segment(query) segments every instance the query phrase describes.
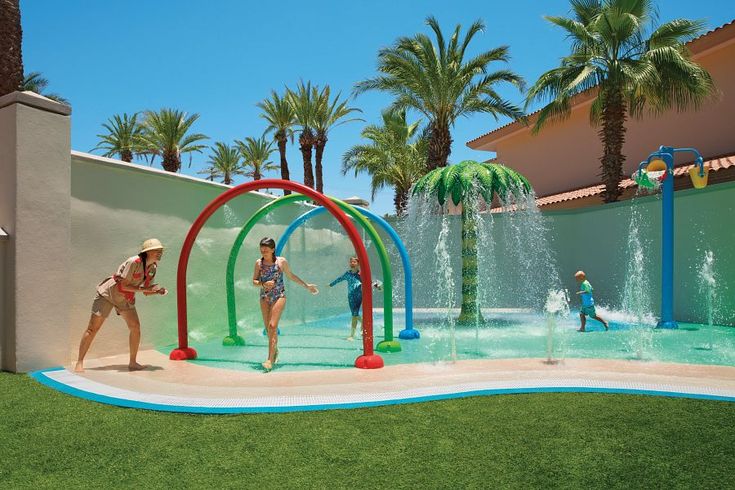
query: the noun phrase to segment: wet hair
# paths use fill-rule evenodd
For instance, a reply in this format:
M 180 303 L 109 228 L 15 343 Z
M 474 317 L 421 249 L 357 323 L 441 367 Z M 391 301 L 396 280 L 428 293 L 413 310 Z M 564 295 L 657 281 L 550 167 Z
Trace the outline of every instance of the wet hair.
M 265 246 L 274 250 L 275 250 L 276 246 L 276 243 L 274 239 L 269 237 L 264 237 L 264 238 L 260 240 L 259 246 Z
M 148 252 L 141 252 L 137 255 L 141 258 L 143 266 L 143 272 L 145 278 L 147 275 L 147 258 Z

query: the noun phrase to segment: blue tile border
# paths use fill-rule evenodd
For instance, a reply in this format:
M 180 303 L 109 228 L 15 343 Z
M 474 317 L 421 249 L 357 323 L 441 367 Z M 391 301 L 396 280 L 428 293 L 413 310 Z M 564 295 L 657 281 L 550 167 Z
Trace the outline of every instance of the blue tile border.
M 103 404 L 129 408 L 178 413 L 209 414 L 233 414 L 280 413 L 365 408 L 455 399 L 481 396 L 544 393 L 591 393 L 657 396 L 735 402 L 735 396 L 727 396 L 652 390 L 592 387 L 551 387 L 494 389 L 478 390 L 386 400 L 335 404 L 320 404 L 297 406 L 228 407 L 187 406 L 159 404 L 125 399 L 96 394 L 75 388 L 50 378 L 45 373 L 64 370 L 62 366 L 33 372 L 29 374 L 33 379 L 44 385 L 66 394 Z

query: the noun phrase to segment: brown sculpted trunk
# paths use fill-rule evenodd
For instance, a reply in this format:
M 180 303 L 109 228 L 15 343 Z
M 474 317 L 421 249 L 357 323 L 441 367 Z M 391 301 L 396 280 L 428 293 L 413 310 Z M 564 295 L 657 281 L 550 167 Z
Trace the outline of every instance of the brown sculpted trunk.
M 430 127 L 428 149 L 428 157 L 427 161 L 428 167 L 428 171 L 447 166 L 448 158 L 451 152 L 451 146 L 452 140 L 447 123 L 442 121 L 434 121 Z
M 318 133 L 315 139 L 315 166 L 316 186 L 316 190 L 321 193 L 323 193 L 323 176 L 322 159 L 324 150 L 328 139 L 327 138 L 326 134 Z
M 178 172 L 181 164 L 180 159 L 177 152 L 164 152 L 163 157 L 162 166 L 166 171 L 173 172 Z
M 286 157 L 286 150 L 287 138 L 285 134 L 279 133 L 277 136 L 277 142 L 280 158 L 281 180 L 290 180 L 290 175 L 288 167 L 288 163 Z M 291 190 L 287 190 L 283 190 L 284 195 L 287 195 L 291 194 Z
M 312 132 L 309 128 L 301 132 L 299 139 L 300 149 L 302 153 L 304 172 L 304 185 L 313 189 L 314 187 L 314 178 L 311 160 L 314 137 Z
M 22 35 L 20 13 L 19 0 L 0 0 L 0 96 L 19 90 L 23 80 L 23 69 L 21 47 Z
M 600 176 L 605 186 L 603 198 L 606 203 L 615 202 L 623 191 L 618 186 L 623 177 L 623 166 L 625 159 L 622 150 L 625 138 L 626 104 L 621 90 L 617 88 L 612 88 L 605 91 L 604 95 L 605 101 L 602 116 L 602 127 L 598 133 L 603 143 L 603 155 L 601 159 L 601 172 Z

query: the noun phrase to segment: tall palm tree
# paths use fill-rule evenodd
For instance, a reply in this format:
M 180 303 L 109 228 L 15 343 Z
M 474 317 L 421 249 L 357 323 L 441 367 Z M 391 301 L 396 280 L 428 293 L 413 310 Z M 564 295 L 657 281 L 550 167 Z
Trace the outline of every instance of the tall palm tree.
M 465 59 L 467 47 L 476 34 L 484 29 L 484 24 L 478 20 L 469 27 L 462 41 L 460 35 L 461 26 L 457 24 L 448 44 L 435 17 L 429 17 L 426 22 L 435 34 L 436 46 L 427 35 L 417 34 L 412 38 L 400 37 L 393 47 L 381 49 L 378 56 L 378 69 L 380 76 L 357 83 L 354 91 L 359 94 L 369 90 L 382 90 L 395 96 L 394 107 L 413 109 L 424 115 L 428 120 L 429 140 L 428 167 L 432 169 L 446 166 L 451 150 L 452 139 L 450 130 L 458 118 L 478 113 L 488 113 L 497 120 L 499 116 L 506 116 L 516 119 L 523 115 L 520 108 L 502 98 L 495 89 L 497 83 L 506 82 L 522 89 L 523 79 L 509 70 L 488 71 L 488 65 L 495 61 L 508 62 L 508 47 L 503 46 L 484 52 L 470 59 Z
M 531 192 L 531 187 L 527 179 L 519 173 L 501 164 L 480 163 L 468 160 L 455 165 L 433 170 L 420 179 L 414 187 L 413 194 L 429 194 L 435 197 L 441 206 L 449 196 L 456 206 L 462 205 L 461 221 L 462 227 L 462 305 L 458 322 L 464 324 L 481 323 L 482 319 L 477 299 L 477 278 L 478 270 L 477 247 L 477 210 L 472 208 L 480 196 L 489 207 L 495 195 L 506 198 L 510 193 L 521 195 Z
M 207 175 L 209 180 L 214 180 L 214 178 L 222 178 L 222 183 L 228 185 L 232 185 L 234 175 L 247 175 L 242 166 L 241 154 L 238 148 L 227 144 L 223 142 L 216 142 L 214 146 L 210 148 L 211 152 L 208 162 L 210 165 L 198 173 Z
M 317 108 L 314 118 L 315 140 L 314 139 L 315 157 L 315 166 L 316 190 L 321 193 L 323 192 L 323 176 L 322 159 L 325 147 L 328 140 L 328 133 L 331 128 L 354 121 L 364 121 L 361 119 L 355 118 L 339 121 L 353 112 L 362 112 L 360 109 L 348 106 L 348 100 L 339 101 L 341 94 L 338 93 L 334 99 L 330 101 L 330 88 L 327 84 L 319 94 L 317 101 Z
M 315 143 L 314 124 L 314 120 L 317 109 L 317 102 L 319 93 L 317 87 L 312 87 L 311 82 L 305 84 L 302 80 L 298 85 L 295 91 L 288 89 L 286 96 L 293 110 L 297 126 L 300 130 L 299 139 L 299 145 L 302 155 L 304 171 L 304 184 L 308 187 L 314 188 L 314 176 L 312 164 L 312 149 Z
M 22 45 L 22 33 L 19 0 L 0 0 L 0 96 L 17 91 L 23 80 Z
M 574 95 L 593 88 L 598 89 L 590 111 L 590 122 L 601 127 L 598 133 L 602 141 L 601 177 L 605 185 L 604 202 L 615 202 L 621 193 L 619 183 L 623 177 L 625 122 L 628 115 L 638 118 L 645 112 L 660 113 L 671 108 L 679 110 L 698 106 L 714 93 L 714 84 L 709 73 L 690 59 L 685 43 L 699 34 L 704 26 L 704 22 L 679 19 L 668 22 L 654 29 L 652 23 L 656 16 L 652 0 L 571 0 L 573 18 L 545 17 L 548 21 L 564 29 L 571 40 L 571 53 L 562 59 L 561 66 L 543 73 L 527 94 L 527 104 L 537 100 L 551 100 L 539 113 L 534 129 L 536 133 L 549 121 L 567 118 L 571 112 L 571 100 Z
M 260 180 L 265 172 L 278 169 L 278 166 L 269 160 L 270 156 L 275 150 L 272 146 L 272 141 L 269 141 L 264 135 L 257 139 L 248 136 L 244 141 L 236 140 L 236 144 L 241 155 L 244 161 L 243 166 L 250 169 L 243 174 L 255 180 Z
M 409 193 L 412 185 L 427 172 L 426 157 L 428 149 L 426 136 L 418 133 L 419 121 L 409 125 L 406 121 L 406 111 L 383 111 L 383 126 L 370 125 L 361 132 L 361 138 L 369 140 L 369 144 L 355 145 L 344 154 L 342 164 L 342 175 L 352 171 L 357 175 L 364 172 L 371 175 L 371 197 L 374 201 L 377 191 L 387 186 L 394 187 L 394 204 L 396 215 L 401 216 L 405 213 Z
M 178 172 L 181 167 L 181 158 L 183 154 L 190 153 L 189 165 L 191 165 L 191 153 L 195 152 L 200 153 L 208 146 L 198 143 L 209 138 L 201 133 L 187 134 L 195 121 L 199 118 L 198 114 L 187 115 L 186 113 L 175 109 L 164 108 L 159 111 L 146 111 L 143 123 L 143 131 L 140 138 L 143 151 L 151 157 L 151 161 L 157 156 L 161 157 L 163 169 L 172 172 Z
M 294 132 L 293 127 L 296 121 L 293 109 L 286 95 L 282 97 L 272 89 L 270 99 L 266 99 L 258 103 L 256 106 L 262 110 L 260 117 L 264 118 L 269 124 L 265 132 L 273 132 L 273 138 L 277 143 L 280 159 L 281 179 L 286 180 L 290 180 L 290 176 L 286 154 L 286 145 L 289 138 L 293 143 L 293 138 Z M 284 195 L 289 195 L 292 191 L 283 189 Z
M 138 153 L 142 153 L 141 142 L 141 136 L 144 130 L 137 120 L 138 112 L 130 116 L 126 112 L 121 116 L 116 114 L 101 126 L 107 130 L 107 134 L 98 134 L 97 136 L 100 140 L 96 147 L 91 150 L 105 150 L 103 156 L 112 158 L 117 156 L 121 160 L 127 162 L 132 162 L 134 154 Z
M 68 105 L 70 105 L 69 101 L 60 95 L 53 93 L 44 93 L 45 90 L 49 84 L 48 80 L 42 76 L 41 72 L 32 72 L 26 75 L 25 75 L 19 87 L 20 90 L 25 91 L 30 91 L 36 93 L 54 101 Z

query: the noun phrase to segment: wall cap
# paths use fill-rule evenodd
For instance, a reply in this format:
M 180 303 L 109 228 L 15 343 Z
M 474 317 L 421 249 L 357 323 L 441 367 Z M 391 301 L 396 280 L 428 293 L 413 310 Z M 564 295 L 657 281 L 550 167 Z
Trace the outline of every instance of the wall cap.
M 15 104 L 19 104 L 45 111 L 66 116 L 71 115 L 72 110 L 71 106 L 57 102 L 30 91 L 17 91 L 0 97 L 0 109 Z

